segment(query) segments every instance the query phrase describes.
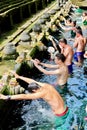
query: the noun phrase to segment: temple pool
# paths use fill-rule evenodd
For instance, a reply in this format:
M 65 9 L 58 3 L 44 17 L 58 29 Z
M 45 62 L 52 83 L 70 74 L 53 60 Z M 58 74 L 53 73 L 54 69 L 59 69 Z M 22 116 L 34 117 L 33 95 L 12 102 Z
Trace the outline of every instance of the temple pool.
M 12 102 L 16 104 L 8 111 L 8 118 L 4 119 L 6 117 L 3 117 L 4 120 L 0 126 L 1 129 L 0 130 L 54 130 L 53 119 L 54 116 L 50 107 L 46 102 L 40 99 L 39 100 L 27 101 L 21 101 L 16 103 L 14 102 Z M 82 67 L 78 67 L 75 65 L 73 65 L 73 74 L 69 77 L 68 82 L 68 88 L 69 92 L 65 93 L 63 93 L 62 97 L 63 97 L 67 105 L 70 109 L 72 113 L 73 117 L 71 121 L 72 122 L 71 127 L 69 130 L 87 130 L 87 120 L 84 119 L 87 117 L 87 114 L 85 109 L 87 104 L 87 70 L 85 74 L 84 68 L 87 67 L 87 59 L 84 59 L 84 62 Z M 56 76 L 48 76 L 43 74 L 39 74 L 34 78 L 38 81 L 46 82 L 54 84 L 56 80 Z M 49 61 L 45 59 L 44 58 L 44 62 L 48 63 L 52 63 L 54 61 Z M 85 29 L 83 33 L 85 34 L 86 37 L 86 31 Z M 68 42 L 71 44 L 72 46 L 72 42 Z M 68 124 L 65 124 L 65 128 L 66 126 Z M 57 130 L 60 130 L 58 127 Z M 61 130 L 65 130 L 63 129 L 61 129 Z

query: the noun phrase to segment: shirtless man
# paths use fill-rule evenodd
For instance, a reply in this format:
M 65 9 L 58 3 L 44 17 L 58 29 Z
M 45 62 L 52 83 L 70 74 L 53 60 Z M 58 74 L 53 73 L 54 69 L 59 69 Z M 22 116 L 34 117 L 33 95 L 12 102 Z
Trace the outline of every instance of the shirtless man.
M 76 51 L 74 55 L 75 59 L 77 62 L 75 62 L 76 65 L 81 66 L 82 64 L 83 59 L 85 51 L 86 42 L 86 38 L 83 37 L 82 31 L 78 29 L 76 32 L 76 36 L 75 41 L 73 45 L 73 48 L 76 48 Z
M 69 45 L 67 44 L 67 40 L 65 39 L 60 39 L 59 41 L 59 45 L 61 49 L 61 53 L 66 57 L 66 59 L 64 63 L 67 65 L 69 73 L 72 73 L 73 69 L 72 65 L 73 53 L 74 55 L 73 48 Z
M 66 65 L 64 64 L 65 58 L 65 56 L 63 54 L 59 53 L 60 54 L 56 54 L 55 59 L 54 58 L 56 65 L 49 64 L 43 63 L 36 59 L 34 60 L 32 60 L 36 68 L 37 68 L 42 72 L 47 75 L 57 75 L 58 76 L 57 80 L 56 85 L 62 88 L 63 89 L 66 85 L 68 77 L 68 69 Z M 42 66 L 44 66 L 48 68 L 51 68 L 51 70 L 49 70 L 49 71 L 43 68 Z
M 57 124 L 54 125 L 61 125 L 59 124 L 58 123 L 60 123 L 56 121 L 56 120 L 60 119 L 62 120 L 60 121 L 63 125 L 62 121 L 63 122 L 62 118 L 66 116 L 66 119 L 69 113 L 68 108 L 65 104 L 61 96 L 60 95 L 52 85 L 45 83 L 38 82 L 30 78 L 25 78 L 27 77 L 20 76 L 14 72 L 12 72 L 15 76 L 16 79 L 20 79 L 30 84 L 28 85 L 31 86 L 32 92 L 33 93 L 22 94 L 12 95 L 8 95 L 6 96 L 2 94 L 0 94 L 0 99 L 7 100 L 24 100 L 37 99 L 42 98 L 44 100 L 50 105 L 55 116 L 55 120 L 56 122 L 54 123 L 57 123 Z

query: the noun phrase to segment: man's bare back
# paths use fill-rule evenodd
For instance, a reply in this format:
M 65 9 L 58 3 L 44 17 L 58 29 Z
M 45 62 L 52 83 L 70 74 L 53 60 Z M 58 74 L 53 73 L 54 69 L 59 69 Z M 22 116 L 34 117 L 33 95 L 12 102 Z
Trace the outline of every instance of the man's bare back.
M 33 89 L 33 93 L 21 94 L 13 95 L 9 96 L 9 97 L 2 94 L 0 94 L 0 99 L 7 100 L 7 99 L 14 100 L 24 100 L 22 99 L 26 100 L 33 99 L 37 99 L 41 98 L 47 102 L 51 107 L 54 114 L 60 114 L 64 112 L 66 108 L 65 107 L 64 101 L 63 100 L 61 96 L 60 95 L 52 85 L 45 83 L 38 82 L 30 78 L 28 78 L 21 76 L 17 75 L 15 72 L 13 73 L 17 79 L 19 79 L 23 80 L 28 83 L 31 84 L 31 83 L 35 83 L 39 85 L 40 86 L 39 88 L 35 90 L 36 89 Z
M 76 49 L 77 47 L 76 52 L 81 52 L 85 51 L 86 42 L 83 36 L 79 36 L 81 37 L 77 37 L 75 43 L 76 41 Z

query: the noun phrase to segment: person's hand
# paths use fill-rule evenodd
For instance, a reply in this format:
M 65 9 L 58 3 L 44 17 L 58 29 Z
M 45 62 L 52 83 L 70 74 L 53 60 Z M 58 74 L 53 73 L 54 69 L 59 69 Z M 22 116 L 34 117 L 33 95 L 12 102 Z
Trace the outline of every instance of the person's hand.
M 15 77 L 17 79 L 20 77 L 15 71 L 11 70 L 10 71 Z
M 31 60 L 35 66 L 38 64 L 37 61 L 33 60 Z
M 36 59 L 34 60 L 38 63 L 36 64 L 40 64 L 40 60 Z
M 0 99 L 6 100 L 7 98 L 8 97 L 2 94 L 0 94 Z
M 40 61 L 37 59 L 32 60 L 34 59 L 30 60 L 35 64 L 33 65 L 38 64 L 40 64 Z

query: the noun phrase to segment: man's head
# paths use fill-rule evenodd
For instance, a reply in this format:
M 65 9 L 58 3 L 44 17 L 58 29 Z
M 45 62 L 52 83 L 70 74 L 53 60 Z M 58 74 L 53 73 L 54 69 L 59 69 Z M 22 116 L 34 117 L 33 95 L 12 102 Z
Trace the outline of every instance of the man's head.
M 81 30 L 82 32 L 82 28 L 80 26 L 76 26 L 76 30 Z
M 72 19 L 70 18 L 68 18 L 67 21 L 67 23 L 72 23 Z
M 59 40 L 59 44 L 62 48 L 63 47 L 67 44 L 67 40 L 64 38 L 63 38 Z
M 76 25 L 76 21 L 72 21 L 72 26 L 75 27 Z
M 79 37 L 80 35 L 84 35 L 83 34 L 81 29 L 77 29 L 76 32 L 76 36 Z
M 33 92 L 35 91 L 33 90 L 36 90 L 40 88 L 40 87 L 37 83 L 33 82 L 34 83 L 30 83 L 28 86 L 28 91 L 32 93 Z
M 59 53 L 55 55 L 55 60 L 56 64 L 60 63 L 61 62 L 65 62 L 65 58 L 66 59 L 64 55 L 60 53 Z
M 87 16 L 87 12 L 83 12 L 82 16 L 84 17 Z

